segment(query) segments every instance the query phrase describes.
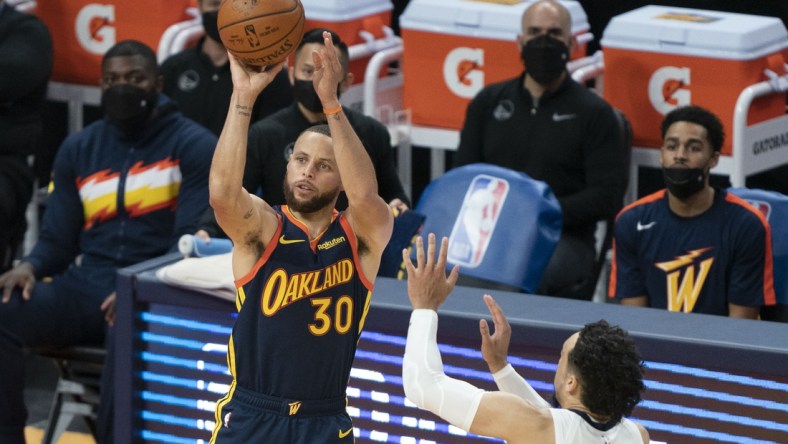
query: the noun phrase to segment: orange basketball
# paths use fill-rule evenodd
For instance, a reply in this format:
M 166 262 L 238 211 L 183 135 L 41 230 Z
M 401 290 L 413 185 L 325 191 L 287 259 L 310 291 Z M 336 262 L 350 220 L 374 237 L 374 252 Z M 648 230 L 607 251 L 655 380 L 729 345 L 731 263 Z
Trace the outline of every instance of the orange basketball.
M 218 13 L 217 23 L 221 40 L 229 52 L 249 65 L 260 66 L 272 65 L 283 61 L 290 53 L 294 51 L 302 39 L 305 21 L 304 11 L 300 0 L 222 0 Z

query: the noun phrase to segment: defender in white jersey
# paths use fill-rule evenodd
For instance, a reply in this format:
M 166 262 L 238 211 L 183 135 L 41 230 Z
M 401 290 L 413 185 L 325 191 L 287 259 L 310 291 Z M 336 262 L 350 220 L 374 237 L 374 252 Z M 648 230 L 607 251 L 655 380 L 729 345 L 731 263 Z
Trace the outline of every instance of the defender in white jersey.
M 610 325 L 604 320 L 589 324 L 568 338 L 563 345 L 554 380 L 556 404 L 561 408 L 552 408 L 506 361 L 511 329 L 500 308 L 489 294 L 484 299 L 492 315 L 496 331 L 491 335 L 486 321 L 481 319 L 482 352 L 500 391 L 486 392 L 466 382 L 445 376 L 437 343 L 437 309 L 446 299 L 456 283 L 459 271 L 456 266 L 446 275 L 447 238 L 442 239 L 437 261 L 435 257 L 436 243 L 434 234 L 429 233 L 426 255 L 421 237 L 417 239 L 417 265 L 413 264 L 407 251 L 403 251 L 403 259 L 408 271 L 408 293 L 413 308 L 403 361 L 403 381 L 406 397 L 420 407 L 431 411 L 455 426 L 472 433 L 504 439 L 510 444 L 545 443 L 568 444 L 636 444 L 649 442 L 648 432 L 640 425 L 626 418 L 640 400 L 644 389 L 642 361 L 633 341 L 624 330 Z

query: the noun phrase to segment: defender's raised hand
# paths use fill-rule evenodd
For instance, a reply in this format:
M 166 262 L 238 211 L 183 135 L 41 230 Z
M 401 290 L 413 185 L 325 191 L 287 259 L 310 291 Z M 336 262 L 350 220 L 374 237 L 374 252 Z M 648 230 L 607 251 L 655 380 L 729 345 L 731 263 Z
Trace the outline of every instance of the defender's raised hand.
M 411 303 L 414 309 L 429 309 L 436 310 L 446 299 L 456 284 L 459 274 L 459 267 L 455 265 L 447 277 L 446 272 L 446 262 L 448 246 L 448 238 L 443 236 L 437 261 L 435 259 L 436 236 L 432 232 L 428 236 L 428 248 L 425 256 L 423 240 L 420 236 L 416 241 L 417 255 L 416 253 L 417 263 L 415 267 L 406 248 L 403 252 L 403 258 L 408 274 L 408 292 Z
M 495 373 L 503 368 L 507 365 L 507 358 L 509 345 L 512 331 L 511 327 L 501 309 L 491 295 L 487 294 L 482 296 L 492 316 L 494 327 L 494 333 L 490 335 L 490 330 L 486 320 L 480 320 L 480 332 L 482 340 L 481 350 L 483 358 L 487 363 L 491 373 Z

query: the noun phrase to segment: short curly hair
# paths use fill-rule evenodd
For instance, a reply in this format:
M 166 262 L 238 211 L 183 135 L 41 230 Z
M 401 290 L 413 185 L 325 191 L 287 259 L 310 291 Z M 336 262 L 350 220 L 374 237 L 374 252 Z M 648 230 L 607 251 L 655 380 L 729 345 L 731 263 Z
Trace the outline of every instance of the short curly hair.
M 720 151 L 725 139 L 725 135 L 723 125 L 717 116 L 711 112 L 701 107 L 693 105 L 678 107 L 671 111 L 666 115 L 661 124 L 661 134 L 663 141 L 669 128 L 672 124 L 680 121 L 693 123 L 701 126 L 706 129 L 709 142 L 714 151 Z
M 645 369 L 643 362 L 634 342 L 627 332 L 617 326 L 612 326 L 603 320 L 585 325 L 580 332 L 575 346 L 568 356 L 569 365 L 579 379 L 582 389 L 581 402 L 593 413 L 610 417 L 610 419 L 617 422 L 624 416 L 629 416 L 634 408 L 641 401 L 641 394 L 644 390 L 643 376 Z

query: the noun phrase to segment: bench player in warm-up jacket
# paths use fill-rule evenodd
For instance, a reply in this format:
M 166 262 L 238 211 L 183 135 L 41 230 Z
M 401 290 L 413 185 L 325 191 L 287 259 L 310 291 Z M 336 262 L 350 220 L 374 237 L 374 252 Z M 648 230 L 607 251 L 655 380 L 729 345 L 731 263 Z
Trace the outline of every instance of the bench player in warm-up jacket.
M 324 33 L 325 46 L 313 52 L 314 84 L 329 124 L 307 129 L 297 140 L 288 164 L 284 185 L 287 205 L 273 207 L 242 188 L 250 110 L 259 92 L 276 76 L 281 66 L 262 72 L 242 65 L 235 58 L 231 62 L 234 88 L 229 112 L 212 165 L 210 180 L 210 198 L 220 225 L 234 243 L 232 266 L 236 282 L 239 313 L 228 347 L 228 362 L 233 378 L 228 394 L 217 403 L 216 424 L 211 443 L 353 443 L 352 423 L 346 411 L 346 388 L 358 339 L 364 323 L 382 253 L 392 233 L 393 212 L 379 195 L 371 161 L 342 111 L 336 91 L 343 72 L 329 34 Z M 341 214 L 333 208 L 340 190 L 345 190 L 349 205 Z
M 742 199 L 727 191 L 710 185 L 710 170 L 718 164 L 724 139 L 723 125 L 717 116 L 702 107 L 691 105 L 677 108 L 666 114 L 661 124 L 663 144 L 659 151 L 666 188 L 636 201 L 624 208 L 616 218 L 609 295 L 620 300 L 621 304 L 666 309 L 673 312 L 696 313 L 752 319 L 757 319 L 761 307 L 775 305 L 771 228 L 764 215 Z

